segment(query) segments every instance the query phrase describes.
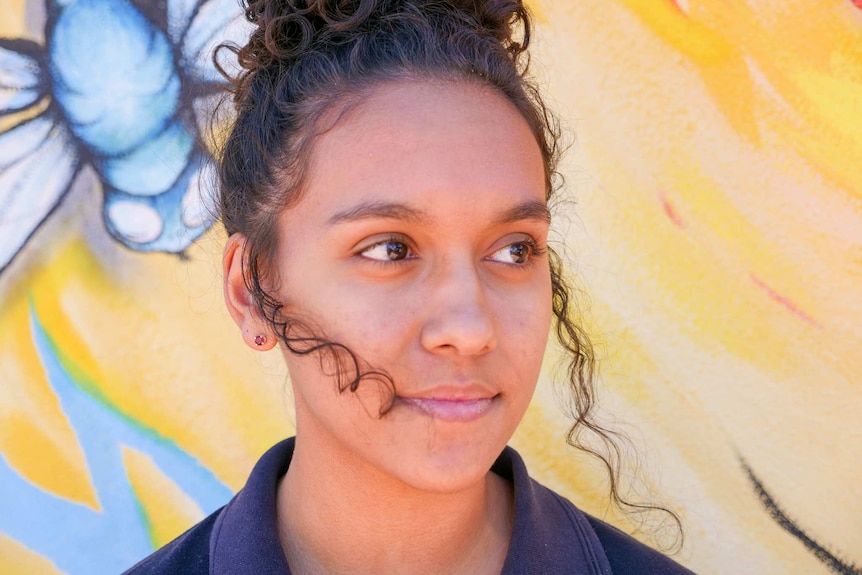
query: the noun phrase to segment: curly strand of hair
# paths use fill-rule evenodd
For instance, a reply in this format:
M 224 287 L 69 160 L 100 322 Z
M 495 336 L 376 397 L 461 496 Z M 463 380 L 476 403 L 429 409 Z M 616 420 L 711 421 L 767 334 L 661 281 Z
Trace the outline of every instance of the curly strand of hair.
M 314 334 L 310 328 L 296 319 L 284 316 L 282 312 L 284 305 L 271 296 L 262 286 L 259 258 L 255 257 L 249 258 L 243 257 L 243 262 L 248 262 L 243 272 L 245 287 L 253 296 L 261 313 L 290 352 L 298 356 L 307 356 L 319 353 L 320 365 L 324 375 L 335 376 L 336 386 L 339 393 L 349 391 L 355 393 L 358 389 L 361 382 L 366 380 L 377 381 L 381 396 L 386 395 L 381 402 L 378 415 L 382 417 L 390 411 L 394 403 L 395 395 L 395 386 L 392 377 L 382 370 L 369 367 L 363 368 L 368 363 L 361 360 L 351 349 L 344 345 Z
M 574 421 L 566 436 L 567 443 L 572 447 L 598 460 L 607 473 L 610 499 L 616 508 L 627 514 L 639 514 L 659 511 L 669 519 L 677 535 L 668 545 L 662 541 L 655 542 L 666 551 L 675 553 L 684 546 L 684 532 L 681 519 L 677 513 L 664 506 L 632 501 L 621 493 L 620 479 L 623 457 L 620 443 L 630 443 L 630 439 L 624 433 L 608 429 L 594 421 L 595 393 L 594 385 L 596 358 L 594 350 L 586 333 L 571 317 L 570 302 L 572 288 L 563 275 L 562 260 L 553 249 L 549 248 L 552 289 L 552 304 L 557 340 L 570 356 L 567 372 L 567 379 L 571 392 L 569 396 L 571 407 L 569 415 Z M 599 440 L 602 448 L 594 447 L 581 438 L 585 430 Z

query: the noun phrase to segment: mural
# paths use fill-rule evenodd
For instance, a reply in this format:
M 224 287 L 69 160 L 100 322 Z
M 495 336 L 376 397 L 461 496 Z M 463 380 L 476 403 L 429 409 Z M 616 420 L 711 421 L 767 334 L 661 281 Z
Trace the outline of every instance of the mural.
M 862 429 L 862 172 L 862 6 L 850 0 L 727 3 L 719 0 L 537 0 L 531 3 L 540 27 L 535 69 L 578 142 L 566 159 L 567 197 L 557 208 L 557 228 L 578 284 L 586 291 L 583 319 L 600 344 L 606 418 L 633 436 L 638 452 L 628 458 L 654 498 L 680 512 L 686 525 L 686 544 L 677 558 L 700 574 L 862 574 Z M 209 54 L 216 43 L 245 35 L 235 0 L 0 0 L 0 573 L 116 574 L 225 502 L 265 448 L 291 432 L 290 398 L 279 358 L 246 350 L 221 304 L 220 237 L 207 212 L 211 165 L 206 120 L 221 87 Z M 615 516 L 605 505 L 600 468 L 565 449 L 566 418 L 559 411 L 554 385 L 556 351 L 551 351 L 537 396 L 512 443 L 523 453 L 535 476 L 590 511 L 634 531 L 637 518 Z M 657 531 L 647 523 L 641 537 Z
M 574 3 L 543 2 L 551 33 L 537 60 L 546 63 L 546 77 L 579 141 L 566 167 L 578 219 L 567 239 L 591 299 L 593 331 L 606 342 L 604 375 L 614 416 L 632 424 L 660 455 L 662 488 L 684 511 L 690 542 L 682 557 L 700 573 L 862 573 L 862 501 L 859 416 L 862 412 L 862 171 L 862 10 L 852 1 L 729 2 L 702 0 L 656 2 L 587 0 Z
M 199 184 L 206 159 L 194 118 L 195 99 L 217 92 L 219 78 L 209 53 L 227 25 L 229 32 L 242 28 L 233 2 L 172 2 L 168 4 L 85 0 L 64 2 L 48 0 L 43 45 L 26 39 L 4 39 L 0 45 L 0 67 L 3 71 L 3 106 L 0 110 L 9 124 L 0 141 L 5 205 L 0 267 L 2 271 L 56 208 L 84 164 L 96 170 L 104 192 L 104 221 L 109 231 L 119 241 L 136 250 L 181 252 L 210 225 Z M 38 210 L 31 204 L 38 197 Z
M 0 565 L 3 572 L 117 573 L 225 502 L 233 490 L 157 425 L 148 424 L 106 393 L 103 366 L 91 356 L 89 342 L 79 339 L 72 313 L 90 314 L 80 301 L 60 301 L 69 294 L 67 283 L 87 277 L 87 291 L 104 297 L 98 286 L 115 283 L 102 262 L 88 261 L 86 241 L 58 242 L 38 236 L 76 184 L 100 191 L 103 198 L 85 200 L 101 208 L 101 216 L 87 218 L 86 225 L 102 227 L 114 241 L 97 240 L 104 248 L 116 244 L 141 252 L 182 253 L 212 225 L 206 198 L 211 164 L 196 113 L 209 108 L 222 87 L 210 55 L 216 43 L 248 35 L 235 3 L 217 0 L 161 3 L 90 0 L 49 2 L 3 7 L 4 22 L 19 20 L 19 29 L 3 29 L 0 46 L 0 270 L 4 280 L 2 382 L 4 387 L 0 468 Z M 43 260 L 22 273 L 12 265 L 24 251 Z

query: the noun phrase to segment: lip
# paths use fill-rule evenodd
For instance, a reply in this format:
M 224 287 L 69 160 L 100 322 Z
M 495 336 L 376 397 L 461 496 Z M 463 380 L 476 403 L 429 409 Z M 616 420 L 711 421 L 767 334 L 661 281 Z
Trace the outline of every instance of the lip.
M 483 416 L 490 408 L 497 396 L 491 397 L 456 398 L 436 397 L 399 397 L 399 402 L 436 420 L 447 422 L 460 422 L 464 423 L 474 421 Z

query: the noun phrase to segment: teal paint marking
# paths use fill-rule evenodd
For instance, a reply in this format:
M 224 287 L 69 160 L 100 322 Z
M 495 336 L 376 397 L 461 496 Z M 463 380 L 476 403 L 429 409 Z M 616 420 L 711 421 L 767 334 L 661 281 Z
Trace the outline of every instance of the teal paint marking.
M 48 380 L 83 450 L 101 508 L 100 512 L 49 493 L 28 481 L 15 471 L 0 453 L 0 532 L 46 558 L 68 575 L 107 575 L 121 572 L 153 550 L 151 527 L 129 482 L 122 458 L 122 447 L 128 446 L 149 456 L 163 473 L 175 483 L 207 513 L 214 511 L 232 496 L 231 490 L 196 459 L 169 438 L 124 414 L 95 389 L 92 378 L 63 353 L 62 342 L 53 340 L 44 327 L 49 318 L 41 318 L 31 303 L 30 320 L 33 339 Z

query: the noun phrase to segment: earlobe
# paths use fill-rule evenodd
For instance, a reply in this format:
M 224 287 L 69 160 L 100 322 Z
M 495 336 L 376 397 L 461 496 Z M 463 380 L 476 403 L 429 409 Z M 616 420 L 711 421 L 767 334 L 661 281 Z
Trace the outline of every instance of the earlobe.
M 261 315 L 257 302 L 247 288 L 244 275 L 246 267 L 244 259 L 245 255 L 246 238 L 243 234 L 235 233 L 229 237 L 225 246 L 223 256 L 224 297 L 228 311 L 240 330 L 244 341 L 250 348 L 258 350 L 269 350 L 275 346 L 276 338 L 272 336 L 270 327 L 266 321 Z

